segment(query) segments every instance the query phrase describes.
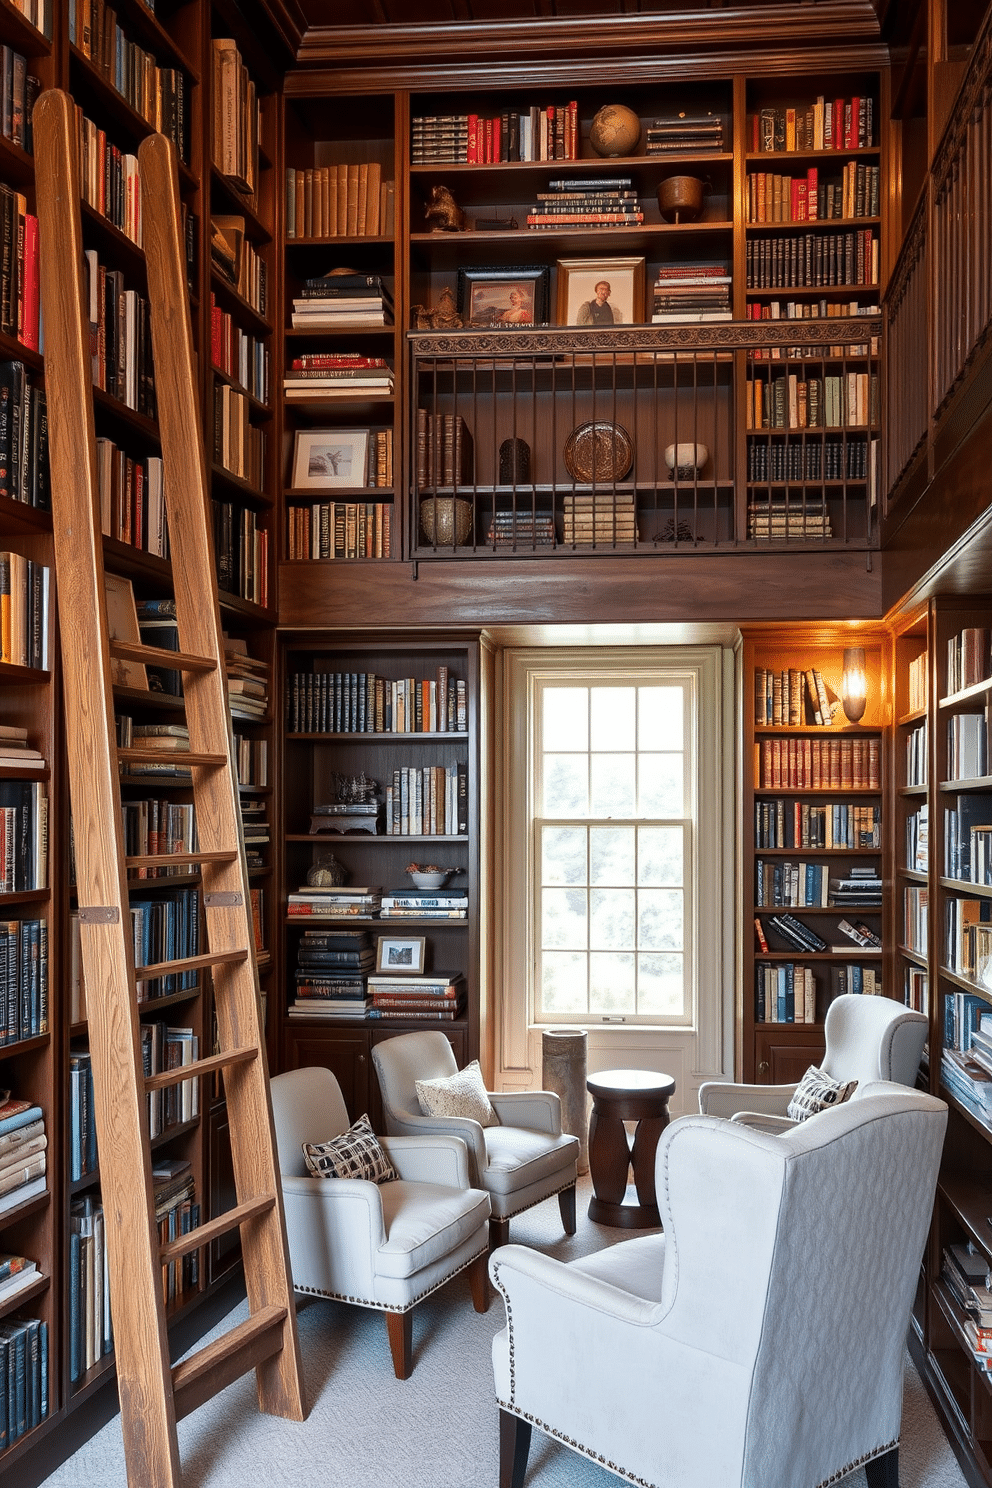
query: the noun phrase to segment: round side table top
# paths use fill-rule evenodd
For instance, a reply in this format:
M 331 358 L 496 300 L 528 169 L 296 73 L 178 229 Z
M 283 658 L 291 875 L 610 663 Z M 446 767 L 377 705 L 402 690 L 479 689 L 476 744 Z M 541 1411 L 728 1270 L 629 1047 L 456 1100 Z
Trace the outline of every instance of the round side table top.
M 673 1094 L 676 1086 L 674 1077 L 660 1072 L 635 1069 L 616 1069 L 598 1072 L 587 1077 L 587 1088 L 594 1096 L 651 1095 L 667 1098 Z

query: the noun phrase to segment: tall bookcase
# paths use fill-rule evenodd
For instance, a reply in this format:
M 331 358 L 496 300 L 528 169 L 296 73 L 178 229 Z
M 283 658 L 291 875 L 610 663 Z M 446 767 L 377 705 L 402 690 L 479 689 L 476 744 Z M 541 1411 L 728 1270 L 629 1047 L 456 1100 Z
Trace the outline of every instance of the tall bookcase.
M 885 638 L 881 632 L 777 629 L 745 632 L 742 653 L 743 679 L 742 901 L 743 911 L 740 1027 L 742 1078 L 773 1085 L 798 1079 L 823 1053 L 823 1023 L 829 1003 L 843 991 L 884 991 L 882 941 L 884 910 L 882 887 L 884 738 L 889 703 L 884 681 Z M 849 723 L 840 704 L 845 648 L 857 646 L 865 651 L 866 708 L 858 723 Z M 843 926 L 867 930 L 878 946 L 858 943 Z M 824 700 L 832 710 L 829 723 L 822 722 Z

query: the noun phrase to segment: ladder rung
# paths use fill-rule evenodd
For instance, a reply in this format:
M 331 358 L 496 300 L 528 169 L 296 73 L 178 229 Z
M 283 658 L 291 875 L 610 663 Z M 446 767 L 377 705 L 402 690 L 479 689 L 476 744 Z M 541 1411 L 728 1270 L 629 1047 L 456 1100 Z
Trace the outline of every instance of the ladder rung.
M 239 856 L 236 851 L 218 850 L 187 853 L 157 854 L 127 856 L 125 860 L 127 868 L 166 865 L 176 866 L 185 864 L 235 862 Z
M 285 1346 L 284 1327 L 288 1313 L 285 1307 L 271 1305 L 263 1308 L 189 1358 L 174 1366 L 172 1376 L 176 1419 L 182 1418 Z
M 120 747 L 117 751 L 118 759 L 123 763 L 148 763 L 180 769 L 195 765 L 218 767 L 227 766 L 229 756 L 222 754 L 176 750 L 166 751 L 146 748 Z
M 272 1210 L 275 1204 L 275 1195 L 265 1194 L 225 1211 L 211 1220 L 182 1236 L 163 1245 L 159 1252 L 161 1263 L 165 1265 L 231 1232 L 242 1224 Z
M 148 1091 L 164 1088 L 229 1067 L 250 1062 L 258 1057 L 258 1046 L 248 1046 L 235 1049 L 194 1061 L 189 1064 L 162 1071 L 144 1078 L 144 1089 Z
M 216 670 L 215 659 L 121 640 L 110 640 L 109 645 L 110 654 L 116 658 L 138 662 L 188 673 L 208 674 Z
M 151 980 L 162 976 L 206 968 L 217 965 L 245 962 L 248 958 L 248 950 L 241 948 L 204 954 L 170 961 L 139 966 L 135 968 L 136 980 L 142 981 Z

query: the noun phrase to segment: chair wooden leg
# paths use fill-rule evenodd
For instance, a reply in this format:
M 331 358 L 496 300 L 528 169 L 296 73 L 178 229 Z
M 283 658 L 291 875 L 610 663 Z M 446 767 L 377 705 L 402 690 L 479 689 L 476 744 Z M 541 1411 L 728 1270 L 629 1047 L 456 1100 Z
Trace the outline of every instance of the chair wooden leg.
M 412 1328 L 413 1308 L 401 1313 L 386 1312 L 385 1317 L 395 1376 L 402 1381 L 408 1379 L 412 1371 Z
M 531 1424 L 511 1413 L 500 1409 L 500 1459 L 499 1488 L 523 1488 L 532 1429 Z
M 498 1247 L 509 1243 L 510 1219 L 499 1219 L 492 1216 L 489 1221 L 489 1250 L 491 1254 Z
M 491 1297 L 491 1292 L 488 1275 L 488 1254 L 482 1254 L 473 1261 L 468 1269 L 469 1278 L 474 1309 L 478 1313 L 484 1313 L 488 1311 Z
M 566 1234 L 570 1236 L 576 1234 L 576 1189 L 574 1184 L 570 1187 L 560 1192 L 558 1197 L 561 1219 Z
M 876 1458 L 865 1465 L 865 1471 L 868 1488 L 899 1488 L 898 1479 L 898 1446 L 880 1457 Z

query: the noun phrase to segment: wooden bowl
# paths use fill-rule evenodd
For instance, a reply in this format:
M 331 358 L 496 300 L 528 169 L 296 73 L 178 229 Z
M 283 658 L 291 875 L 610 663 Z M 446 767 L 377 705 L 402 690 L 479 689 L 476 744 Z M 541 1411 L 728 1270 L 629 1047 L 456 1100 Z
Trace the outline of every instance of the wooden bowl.
M 466 499 L 447 496 L 423 498 L 420 503 L 420 521 L 423 535 L 432 546 L 452 546 L 464 544 L 472 529 L 472 504 Z
M 706 183 L 701 179 L 689 176 L 673 176 L 660 182 L 657 189 L 658 201 L 661 214 L 666 221 L 675 223 L 696 221 L 701 214 Z

